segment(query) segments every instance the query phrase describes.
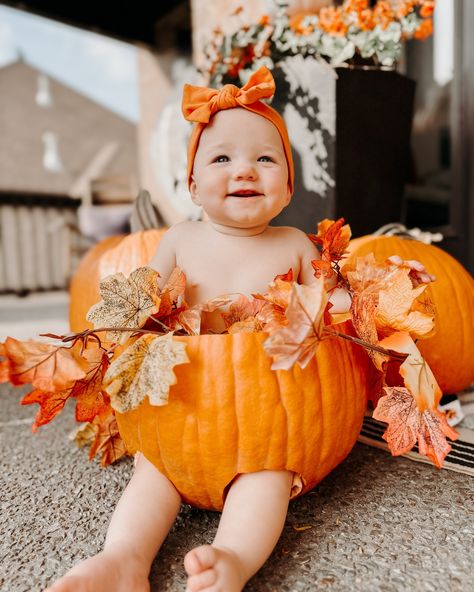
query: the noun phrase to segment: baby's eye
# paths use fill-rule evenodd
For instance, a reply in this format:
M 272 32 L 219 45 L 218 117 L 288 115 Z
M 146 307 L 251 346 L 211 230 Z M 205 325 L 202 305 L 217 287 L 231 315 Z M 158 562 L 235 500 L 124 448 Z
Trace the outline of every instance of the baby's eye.
M 273 162 L 273 159 L 271 157 L 267 156 L 262 156 L 257 160 L 261 161 L 263 160 L 265 162 Z
M 214 160 L 214 162 L 220 163 L 221 162 L 227 162 L 231 159 L 225 155 L 218 155 Z

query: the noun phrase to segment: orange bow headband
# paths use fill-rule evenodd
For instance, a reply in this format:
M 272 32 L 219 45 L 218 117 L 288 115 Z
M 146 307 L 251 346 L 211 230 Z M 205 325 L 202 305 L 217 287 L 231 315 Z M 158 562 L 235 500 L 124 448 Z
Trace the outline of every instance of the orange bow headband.
M 190 186 L 196 152 L 198 147 L 200 136 L 214 114 L 219 111 L 239 107 L 243 108 L 262 116 L 269 120 L 276 126 L 281 138 L 288 166 L 288 181 L 291 193 L 293 192 L 294 170 L 290 143 L 286 126 L 282 117 L 276 110 L 264 103 L 260 99 L 272 97 L 275 91 L 275 85 L 272 73 L 263 65 L 259 70 L 253 73 L 246 84 L 240 90 L 236 85 L 228 84 L 219 90 L 185 84 L 183 89 L 182 110 L 185 119 L 196 123 L 191 135 L 188 146 L 188 187 Z

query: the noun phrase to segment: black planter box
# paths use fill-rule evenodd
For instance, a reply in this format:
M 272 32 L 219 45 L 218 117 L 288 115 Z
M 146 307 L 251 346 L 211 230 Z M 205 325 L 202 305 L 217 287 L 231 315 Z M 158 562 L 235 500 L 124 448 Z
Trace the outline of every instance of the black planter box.
M 351 225 L 353 237 L 370 233 L 386 223 L 402 220 L 404 185 L 408 175 L 410 159 L 410 138 L 416 82 L 393 71 L 339 68 L 335 70 L 319 66 L 315 75 L 314 58 L 299 58 L 290 58 L 273 70 L 277 88 L 272 106 L 282 113 L 288 125 L 295 163 L 295 193 L 291 203 L 271 224 L 278 225 L 291 225 L 308 232 L 314 232 L 316 223 L 323 218 L 337 219 L 342 216 Z M 316 168 L 325 177 L 324 191 L 316 191 L 304 179 L 304 167 L 312 167 L 319 158 Z M 301 144 L 308 146 L 309 158 Z M 314 137 L 314 143 L 308 138 L 308 133 Z M 304 143 L 299 142 L 301 135 L 305 136 Z M 324 77 L 334 77 L 328 82 Z

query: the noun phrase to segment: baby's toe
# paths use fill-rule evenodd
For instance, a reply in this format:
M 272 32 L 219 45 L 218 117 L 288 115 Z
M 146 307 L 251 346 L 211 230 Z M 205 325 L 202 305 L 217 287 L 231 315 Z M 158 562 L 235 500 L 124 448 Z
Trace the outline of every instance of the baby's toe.
M 204 571 L 198 574 L 189 577 L 187 583 L 187 587 L 186 591 L 192 592 L 196 592 L 202 590 L 211 586 L 216 583 L 217 579 L 217 575 L 215 570 L 211 568 Z
M 193 549 L 187 553 L 184 559 L 184 566 L 189 576 L 194 576 L 214 566 L 217 560 L 217 555 L 215 549 L 210 545 L 202 545 Z

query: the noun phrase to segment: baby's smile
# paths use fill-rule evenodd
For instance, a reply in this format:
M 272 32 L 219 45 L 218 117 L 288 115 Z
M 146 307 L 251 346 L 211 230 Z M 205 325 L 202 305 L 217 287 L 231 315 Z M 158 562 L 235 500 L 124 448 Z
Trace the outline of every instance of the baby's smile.
M 259 197 L 264 195 L 260 193 L 250 189 L 243 189 L 227 194 L 228 197 L 237 197 L 242 198 Z

